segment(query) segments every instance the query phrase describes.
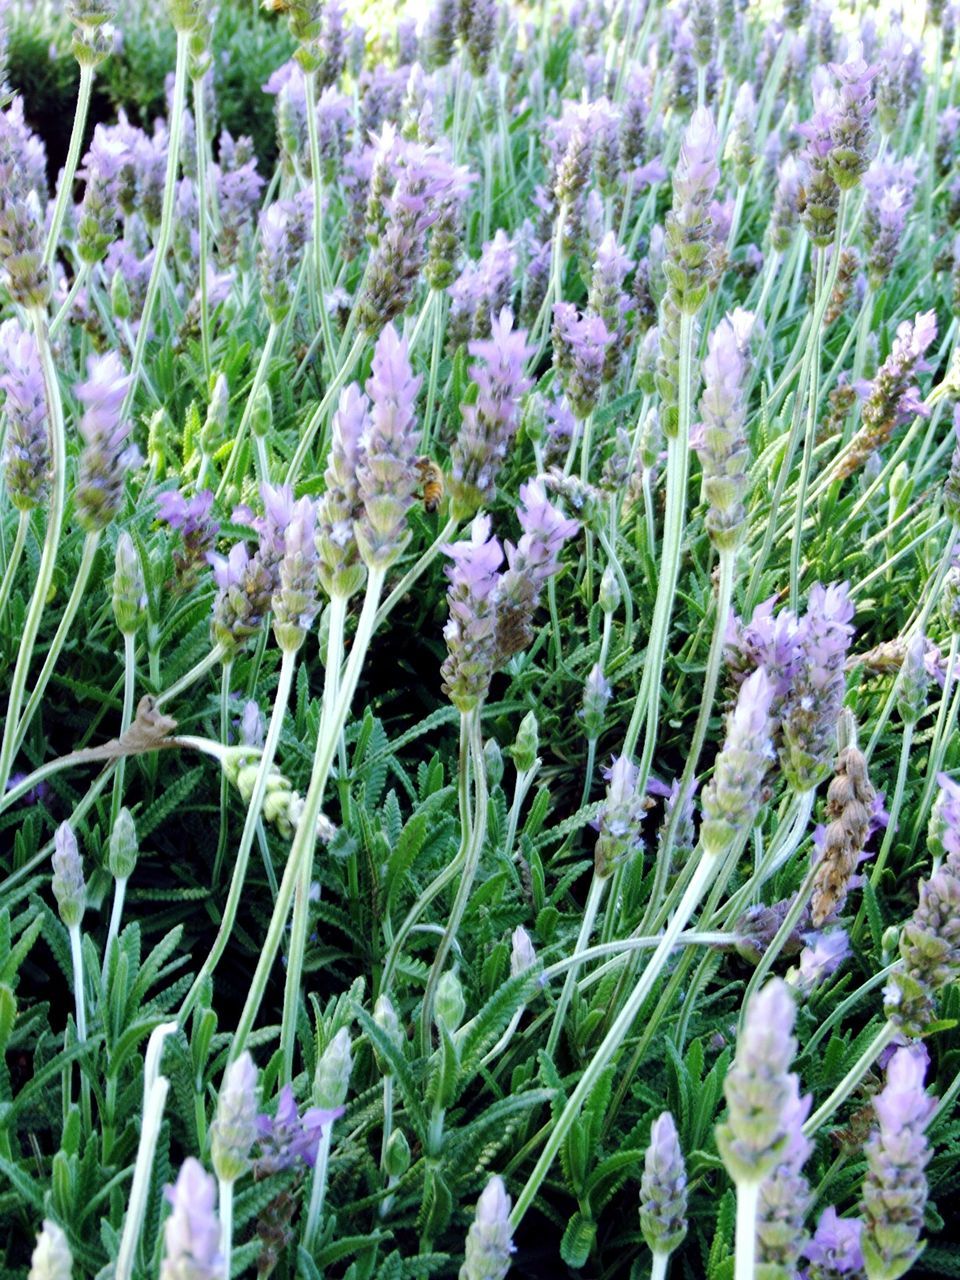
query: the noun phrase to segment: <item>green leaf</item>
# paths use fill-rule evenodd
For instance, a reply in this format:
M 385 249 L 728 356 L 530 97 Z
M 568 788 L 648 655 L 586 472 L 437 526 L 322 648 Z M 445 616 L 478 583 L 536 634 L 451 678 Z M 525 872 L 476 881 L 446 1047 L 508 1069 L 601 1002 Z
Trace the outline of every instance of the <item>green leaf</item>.
M 586 1263 L 593 1249 L 596 1238 L 597 1224 L 578 1210 L 569 1221 L 563 1235 L 560 1246 L 560 1256 L 568 1266 L 577 1269 L 582 1268 Z

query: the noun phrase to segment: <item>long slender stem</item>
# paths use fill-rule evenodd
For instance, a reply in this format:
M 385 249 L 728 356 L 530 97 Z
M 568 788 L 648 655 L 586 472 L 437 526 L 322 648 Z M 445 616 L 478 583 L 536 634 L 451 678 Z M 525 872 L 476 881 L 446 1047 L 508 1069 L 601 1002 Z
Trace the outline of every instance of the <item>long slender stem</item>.
M 102 534 L 98 531 L 86 534 L 81 560 L 67 603 L 43 666 L 25 706 L 17 729 L 14 746 L 14 752 L 21 746 L 31 722 L 40 704 L 48 682 L 55 669 L 85 591 Z
M 219 1192 L 218 1204 L 221 1235 L 220 1250 L 223 1261 L 223 1274 L 226 1280 L 231 1280 L 232 1261 L 234 1186 L 234 1181 L 218 1180 Z
M 65 431 L 62 400 L 47 333 L 45 316 L 41 310 L 35 308 L 31 314 L 41 359 L 49 425 L 52 476 L 45 538 L 34 590 L 24 623 L 17 660 L 11 684 L 0 754 L 0 797 L 5 792 L 16 750 L 16 736 L 22 703 L 34 647 L 53 578 L 63 519 L 66 489 Z
M 85 1044 L 87 1040 L 87 1033 L 82 946 L 82 942 L 79 924 L 74 924 L 68 930 L 70 943 L 74 985 L 76 1024 L 79 1044 Z M 92 1119 L 90 1086 L 81 1064 L 80 1069 L 80 1089 L 82 1115 L 86 1133 L 91 1133 Z
M 666 1280 L 668 1269 L 670 1254 L 659 1252 L 652 1254 L 652 1259 L 650 1275 L 650 1280 Z
M 312 253 L 315 281 L 314 297 L 318 305 L 318 315 L 328 364 L 334 360 L 334 344 L 330 316 L 326 305 L 325 294 L 329 286 L 325 253 L 323 242 L 323 188 L 316 99 L 316 74 L 304 72 L 305 101 L 313 194 L 313 218 Z
M 123 911 L 127 881 L 127 877 L 117 877 L 115 881 L 113 902 L 107 937 L 103 955 L 103 972 L 106 973 L 109 953 L 113 941 L 119 934 Z
M 575 946 L 571 966 L 567 972 L 560 999 L 557 1004 L 546 1048 L 547 1055 L 552 1059 L 556 1051 L 568 1007 L 576 984 L 579 965 L 581 959 L 588 946 L 596 918 L 606 886 L 608 877 L 594 873 L 583 914 L 581 926 Z
M 816 426 L 816 417 L 819 394 L 819 382 L 822 334 L 822 324 L 816 324 L 809 340 L 813 349 L 809 376 L 810 387 L 807 404 L 807 419 L 796 502 L 790 556 L 790 608 L 797 611 L 799 598 L 799 572 L 807 488 L 809 480 Z M 820 249 L 816 257 L 815 309 L 818 305 L 824 288 L 825 262 L 825 250 Z
M 450 541 L 458 527 L 458 521 L 451 517 L 429 546 L 421 555 L 411 568 L 405 573 L 378 609 L 374 627 L 379 627 L 395 606 L 407 593 L 423 573 L 442 551 L 444 545 Z
M 892 1022 L 887 1021 L 844 1077 L 821 1106 L 809 1118 L 803 1127 L 804 1134 L 808 1136 L 814 1135 L 821 1126 L 850 1095 L 863 1079 L 884 1048 L 891 1043 L 897 1034 L 897 1028 Z
M 465 714 L 470 761 L 473 773 L 475 793 L 471 822 L 466 832 L 458 890 L 427 981 L 422 1005 L 420 1029 L 420 1046 L 422 1054 L 427 1055 L 431 1050 L 433 1010 L 436 992 L 441 978 L 446 960 L 463 918 L 475 880 L 486 834 L 487 818 L 487 784 L 480 729 L 479 707 Z
M 295 891 L 293 913 L 285 986 L 281 1040 L 284 1051 L 284 1082 L 292 1081 L 297 1019 L 300 1003 L 303 960 L 307 942 L 310 890 L 311 861 L 305 857 Z M 330 731 L 330 722 L 337 693 L 340 670 L 342 665 L 347 598 L 335 595 L 330 603 L 330 621 L 320 728 L 321 739 Z
M 124 633 L 124 693 L 121 724 L 121 736 L 128 730 L 133 721 L 136 684 L 136 636 L 131 633 Z M 114 780 L 111 804 L 111 830 L 116 822 L 122 805 L 126 760 L 120 758 Z
M 245 439 L 254 406 L 268 375 L 274 348 L 276 344 L 279 330 L 278 324 L 270 323 L 254 377 L 234 439 L 233 444 L 216 496 L 220 498 L 225 491 L 239 460 L 241 446 Z
M 303 1239 L 304 1248 L 309 1251 L 313 1249 L 321 1222 L 324 1204 L 333 1131 L 333 1122 L 328 1122 L 323 1128 L 316 1161 L 313 1173 L 310 1198 L 306 1223 Z
M 629 1033 L 644 1002 L 659 977 L 676 942 L 716 872 L 720 859 L 701 850 L 695 872 L 681 901 L 660 942 L 626 1002 L 581 1076 L 562 1112 L 553 1125 L 540 1157 L 518 1197 L 511 1216 L 511 1225 L 516 1230 L 533 1201 L 585 1100 Z
M 22 555 L 30 522 L 30 512 L 22 510 L 18 513 L 18 520 L 16 534 L 5 569 L 3 579 L 0 585 L 0 618 L 4 612 Z
M 292 485 L 297 482 L 299 475 L 315 436 L 323 424 L 329 409 L 341 389 L 349 380 L 355 368 L 367 339 L 366 334 L 362 331 L 356 335 L 353 344 L 328 387 L 321 401 L 303 428 L 297 449 L 290 464 L 285 482 Z
M 247 809 L 245 823 L 236 855 L 232 877 L 222 917 L 214 943 L 183 1002 L 177 1017 L 178 1025 L 183 1026 L 207 979 L 211 977 L 227 945 L 234 925 L 242 894 L 246 871 L 271 770 L 276 753 L 283 721 L 296 667 L 297 654 L 284 651 L 282 656 L 278 682 L 272 713 Z
M 759 1180 L 737 1183 L 737 1207 L 735 1237 L 735 1280 L 754 1280 L 755 1272 L 756 1238 L 756 1219 L 760 1186 Z
M 88 114 L 95 68 L 92 64 L 81 63 L 78 93 L 67 157 L 58 188 L 55 205 L 45 246 L 43 261 L 48 268 L 53 262 L 68 203 L 72 198 L 73 187 L 80 155 Z
M 229 830 L 229 782 L 225 772 L 222 772 L 220 782 L 219 827 L 218 840 L 213 869 L 213 883 L 218 883 L 223 859 L 225 855 Z M 219 731 L 220 741 L 225 748 L 228 744 L 230 684 L 232 669 L 232 658 L 224 661 L 221 674 Z
M 68 317 L 78 294 L 88 281 L 90 273 L 90 265 L 84 261 L 76 273 L 66 297 L 50 323 L 49 332 L 52 341 L 64 320 Z
M 125 418 L 129 414 L 141 375 L 154 312 L 165 267 L 166 256 L 172 239 L 174 214 L 188 68 L 189 34 L 178 30 L 174 93 L 170 116 L 166 175 L 160 227 L 155 241 L 153 262 L 142 311 L 130 370 L 131 376 L 121 415 Z
M 209 294 L 209 245 L 210 215 L 208 185 L 208 150 L 206 109 L 202 76 L 192 80 L 192 96 L 195 126 L 197 181 L 197 197 L 199 209 L 199 281 L 201 345 L 205 379 L 209 382 L 212 376 Z
M 318 738 L 311 775 L 302 813 L 293 841 L 260 957 L 231 1047 L 230 1060 L 235 1060 L 244 1049 L 262 1002 L 270 972 L 278 954 L 302 860 L 306 857 L 312 860 L 316 839 L 316 826 L 326 785 L 340 733 L 352 699 L 373 630 L 374 617 L 386 570 L 382 566 L 370 570 L 363 607 L 328 732 Z

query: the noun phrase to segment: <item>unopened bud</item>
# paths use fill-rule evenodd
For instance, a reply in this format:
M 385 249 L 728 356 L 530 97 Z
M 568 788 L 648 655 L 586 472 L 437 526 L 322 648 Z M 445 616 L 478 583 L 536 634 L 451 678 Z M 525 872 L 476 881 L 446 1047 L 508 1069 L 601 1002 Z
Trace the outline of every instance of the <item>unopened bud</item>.
M 53 871 L 52 888 L 62 922 L 69 929 L 79 926 L 85 909 L 85 887 L 81 858 L 74 833 L 68 822 L 63 822 L 58 829 L 55 838 L 55 851 L 52 858 Z
M 257 1070 L 249 1052 L 245 1052 L 227 1068 L 218 1100 L 217 1113 L 211 1129 L 211 1157 L 214 1170 L 219 1180 L 232 1183 L 248 1169 L 250 1152 L 257 1135 Z
M 253 433 L 257 436 L 262 438 L 267 436 L 272 429 L 273 421 L 272 398 L 268 387 L 263 383 L 258 389 L 252 403 L 250 420 Z
M 391 1134 L 387 1142 L 384 1154 L 384 1170 L 390 1178 L 401 1178 L 410 1166 L 411 1154 L 409 1143 L 403 1131 L 396 1128 Z
M 351 1041 L 349 1030 L 343 1026 L 328 1045 L 318 1063 L 314 1077 L 313 1098 L 315 1105 L 327 1110 L 333 1110 L 343 1106 L 347 1095 L 352 1068 Z
M 517 926 L 512 935 L 512 945 L 510 967 L 512 977 L 516 977 L 534 967 L 537 962 L 535 951 L 528 933 L 522 926 Z
M 51 1220 L 45 1219 L 31 1258 L 31 1266 L 27 1280 L 71 1280 L 72 1272 L 72 1257 L 66 1236 L 61 1227 Z
M 139 555 L 130 535 L 125 530 L 119 537 L 116 551 L 112 598 L 113 611 L 117 626 L 122 634 L 132 636 L 137 632 L 144 620 L 147 601 L 143 573 Z
M 922 714 L 926 704 L 926 698 L 929 679 L 925 664 L 926 641 L 922 632 L 918 632 L 910 641 L 904 658 L 897 704 L 899 715 L 905 724 L 915 724 Z
M 499 744 L 495 739 L 491 738 L 484 745 L 484 757 L 487 780 L 490 788 L 497 786 L 502 780 L 504 772 L 504 765 L 502 753 Z
M 442 1022 L 449 1033 L 455 1032 L 462 1022 L 466 1008 L 466 1004 L 461 983 L 453 970 L 449 970 L 442 975 L 437 987 L 435 1007 L 435 1018 L 438 1023 Z
M 604 614 L 611 615 L 619 608 L 622 600 L 622 593 L 617 576 L 611 565 L 607 564 L 601 579 L 598 601 Z
M 229 390 L 225 375 L 221 372 L 215 380 L 207 410 L 205 421 L 199 437 L 200 448 L 205 455 L 213 455 L 223 442 L 229 407 Z
M 537 719 L 534 712 L 530 711 L 526 714 L 521 722 L 514 745 L 509 749 L 519 773 L 526 773 L 533 769 L 536 763 L 539 743 Z
M 135 868 L 138 857 L 139 847 L 134 820 L 127 807 L 121 807 L 110 835 L 108 859 L 110 872 L 116 879 L 127 880 Z
M 132 307 L 129 293 L 123 273 L 118 269 L 112 277 L 110 290 L 111 306 L 113 314 L 118 320 L 124 321 L 130 318 Z
M 467 1234 L 464 1262 L 459 1272 L 459 1280 L 503 1280 L 509 1270 L 511 1255 L 514 1251 L 511 1234 L 510 1218 L 511 1202 L 501 1177 L 493 1176 L 478 1200 L 476 1216 Z

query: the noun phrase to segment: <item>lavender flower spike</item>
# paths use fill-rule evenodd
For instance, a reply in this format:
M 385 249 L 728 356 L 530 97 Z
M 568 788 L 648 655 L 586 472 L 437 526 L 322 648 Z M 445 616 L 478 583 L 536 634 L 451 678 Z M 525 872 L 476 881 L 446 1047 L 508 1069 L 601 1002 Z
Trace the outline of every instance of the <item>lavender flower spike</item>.
M 58 1224 L 49 1219 L 45 1219 L 31 1258 L 31 1265 L 27 1280 L 71 1280 L 73 1259 L 65 1233 Z
M 464 1262 L 459 1271 L 459 1280 L 503 1280 L 510 1268 L 510 1258 L 514 1250 L 509 1219 L 511 1202 L 500 1176 L 494 1176 L 487 1184 L 478 1201 L 475 1219 L 467 1234 Z
M 938 991 L 960 975 L 960 876 L 955 872 L 956 862 L 953 854 L 927 881 L 920 883 L 918 904 L 911 919 L 902 927 L 899 941 L 900 961 L 884 991 L 886 1016 L 911 1037 L 921 1034 L 934 1017 L 934 1000 Z M 947 830 L 947 840 L 952 841 L 952 833 Z
M 139 453 L 128 441 L 130 423 L 120 417 L 130 380 L 117 355 L 111 352 L 103 356 L 91 356 L 88 362 L 88 381 L 75 387 L 75 395 L 87 407 L 80 423 L 80 431 L 85 443 L 80 462 L 76 493 L 76 501 L 80 523 L 88 531 L 102 530 L 119 511 L 125 472 L 139 460 Z
M 220 1250 L 220 1226 L 216 1211 L 216 1182 L 195 1158 L 189 1156 L 183 1163 L 175 1185 L 166 1189 L 165 1194 L 174 1209 L 164 1225 L 164 1258 L 160 1271 L 160 1280 L 222 1280 L 224 1263 Z
M 838 1217 L 835 1207 L 831 1206 L 824 1211 L 819 1220 L 815 1234 L 802 1251 L 809 1264 L 807 1271 L 808 1280 L 833 1280 L 837 1277 L 849 1275 L 856 1279 L 863 1276 L 863 1258 L 860 1246 L 863 1224 L 859 1218 L 849 1219 Z
M 868 1280 L 896 1280 L 910 1269 L 923 1248 L 918 1244 L 927 1196 L 927 1184 L 924 1171 L 931 1153 L 923 1130 L 935 1106 L 935 1100 L 924 1093 L 923 1082 L 927 1060 L 926 1052 L 906 1048 L 896 1051 L 888 1066 L 886 1085 L 873 1101 L 879 1124 L 865 1148 L 868 1166 L 863 1189 L 864 1228 L 860 1242 Z
M 470 367 L 470 377 L 478 389 L 477 402 L 460 406 L 463 422 L 451 449 L 450 490 L 454 517 L 471 516 L 483 503 L 492 501 L 495 494 L 496 479 L 518 426 L 520 399 L 531 384 L 524 374 L 524 365 L 533 350 L 527 344 L 525 331 L 513 329 L 513 313 L 505 306 L 496 318 L 492 318 L 490 339 L 470 342 L 467 350 L 480 361 Z
M 649 1144 L 646 1151 L 640 1190 L 640 1225 L 645 1241 L 653 1253 L 668 1256 L 679 1247 L 687 1233 L 687 1208 L 686 1169 L 672 1113 L 666 1111 L 652 1123 Z
M 304 496 L 294 504 L 283 534 L 283 553 L 279 566 L 279 581 L 272 599 L 274 630 L 279 646 L 285 651 L 294 651 L 300 647 L 319 609 L 319 594 L 318 553 L 314 535 L 317 510 L 315 501 Z
M 366 390 L 372 403 L 371 414 L 361 442 L 363 456 L 356 469 L 365 514 L 356 524 L 356 534 L 361 556 L 369 568 L 386 569 L 400 554 L 407 540 L 406 519 L 417 484 L 414 404 L 422 379 L 413 375 L 406 342 L 389 323 L 378 338 Z
M 710 276 L 709 258 L 711 247 L 709 205 L 719 180 L 718 154 L 719 138 L 709 109 L 699 108 L 694 113 L 683 135 L 678 163 L 673 178 L 673 210 L 668 216 L 666 226 L 667 255 L 664 266 L 671 298 L 679 312 L 692 315 L 696 313 L 705 300 Z
M 736 314 L 722 320 L 708 340 L 708 354 L 703 362 L 704 390 L 700 400 L 701 421 L 691 434 L 691 445 L 698 453 L 703 469 L 703 493 L 708 505 L 706 526 L 715 545 L 722 549 L 732 549 L 739 541 L 745 521 L 744 497 L 748 486 L 749 451 L 744 430 L 746 411 L 743 388 L 747 365 L 743 349 L 742 324 L 738 333 Z M 748 335 L 754 318 L 747 313 L 740 313 L 749 319 L 745 329 Z
M 775 690 L 765 671 L 759 668 L 741 684 L 735 709 L 728 716 L 726 738 L 712 777 L 703 794 L 702 806 L 701 843 L 708 854 L 720 854 L 743 832 L 749 829 L 759 807 L 761 787 L 772 756 L 770 707 Z
M 726 1077 L 724 1091 L 728 1106 L 728 1119 L 716 1129 L 717 1145 L 727 1170 L 735 1183 L 759 1183 L 778 1163 L 788 1143 L 790 1110 L 795 1094 L 795 1078 L 788 1070 L 796 1051 L 796 1040 L 792 1034 L 795 1015 L 794 1001 L 786 984 L 781 979 L 773 979 L 750 999 L 737 1045 L 736 1057 Z
M 494 669 L 497 620 L 495 594 L 499 581 L 497 571 L 503 559 L 503 552 L 498 541 L 490 536 L 490 518 L 479 514 L 472 522 L 470 540 L 447 545 L 442 549 L 454 561 L 447 571 L 450 582 L 448 590 L 449 619 L 443 631 L 449 653 L 442 666 L 443 688 L 462 714 L 470 710 L 485 698 Z
M 246 1051 L 226 1069 L 218 1101 L 217 1114 L 210 1131 L 212 1163 L 218 1179 L 224 1182 L 233 1182 L 243 1174 L 249 1166 L 249 1154 L 257 1135 L 257 1071 L 250 1053 Z
M 21 511 L 29 511 L 42 502 L 48 487 L 50 459 L 47 425 L 47 406 L 39 353 L 35 338 L 13 319 L 7 319 L 0 327 L 0 387 L 5 394 L 4 415 L 7 424 L 3 460 L 5 481 L 11 502 Z
M 52 889 L 61 919 L 68 929 L 79 927 L 84 913 L 86 892 L 81 857 L 74 833 L 68 822 L 63 822 L 57 830 L 55 837 L 55 851 L 52 858 L 53 872 Z
M 362 587 L 366 571 L 360 555 L 355 534 L 355 521 L 363 513 L 357 471 L 362 454 L 361 441 L 369 425 L 369 402 L 355 382 L 341 392 L 338 407 L 331 422 L 331 441 L 325 475 L 326 489 L 320 501 L 317 520 L 317 543 L 320 559 L 319 571 L 322 584 L 329 596 L 349 597 Z
M 811 1198 L 809 1185 L 801 1170 L 814 1145 L 803 1135 L 802 1126 L 810 1110 L 811 1096 L 800 1097 L 797 1077 L 792 1073 L 788 1078 L 791 1090 L 789 1101 L 783 1116 L 787 1137 L 785 1148 L 775 1168 L 760 1186 L 757 1221 L 757 1257 L 759 1274 L 764 1274 L 763 1267 L 780 1268 L 775 1274 L 792 1276 L 797 1274 L 798 1262 L 807 1238 L 804 1223 Z

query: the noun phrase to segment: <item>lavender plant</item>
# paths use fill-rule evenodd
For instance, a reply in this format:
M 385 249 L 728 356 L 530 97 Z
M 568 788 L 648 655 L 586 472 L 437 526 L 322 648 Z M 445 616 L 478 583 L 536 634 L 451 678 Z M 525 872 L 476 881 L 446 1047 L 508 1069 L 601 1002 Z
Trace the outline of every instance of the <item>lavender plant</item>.
M 791 4 L 773 19 L 734 3 L 436 2 L 427 16 L 368 6 L 359 27 L 339 0 L 233 5 L 0 4 L 0 706 L 0 1195 L 4 1275 L 343 1276 L 347 1280 L 525 1275 L 767 1277 L 954 1275 L 960 1259 L 946 1223 L 955 1178 L 960 890 L 960 492 L 956 162 L 960 97 L 952 6 L 918 14 Z M 28 31 L 76 65 L 77 110 L 61 149 L 20 53 Z M 112 106 L 147 40 L 167 62 L 150 111 Z M 275 143 L 228 111 L 238 81 L 275 116 Z

